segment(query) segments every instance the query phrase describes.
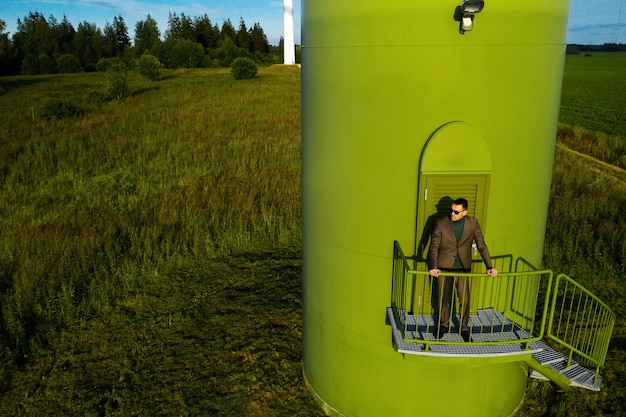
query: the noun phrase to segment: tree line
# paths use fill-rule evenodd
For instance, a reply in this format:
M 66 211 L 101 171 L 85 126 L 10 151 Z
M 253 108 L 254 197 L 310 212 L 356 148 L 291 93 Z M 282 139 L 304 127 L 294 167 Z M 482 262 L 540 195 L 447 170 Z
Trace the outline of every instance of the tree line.
M 583 53 L 602 52 L 626 52 L 626 44 L 614 43 L 605 43 L 601 45 L 592 45 L 570 44 L 567 45 L 566 53 L 569 55 L 575 55 Z
M 52 15 L 46 19 L 40 12 L 31 12 L 17 23 L 17 29 L 11 38 L 6 31 L 6 22 L 0 19 L 0 75 L 31 75 L 63 72 L 96 71 L 102 62 L 117 59 L 132 67 L 134 61 L 145 54 L 154 55 L 165 68 L 184 68 L 229 66 L 236 57 L 248 57 L 261 64 L 282 63 L 283 39 L 278 46 L 270 45 L 262 27 L 257 22 L 249 29 L 244 20 L 240 21 L 237 29 L 228 18 L 219 26 L 211 22 L 207 15 L 192 18 L 183 14 L 169 13 L 167 27 L 163 38 L 156 22 L 149 14 L 145 20 L 136 22 L 133 39 L 122 16 L 114 16 L 112 24 L 107 23 L 102 30 L 92 23 L 80 22 L 76 30 L 65 16 L 60 22 Z

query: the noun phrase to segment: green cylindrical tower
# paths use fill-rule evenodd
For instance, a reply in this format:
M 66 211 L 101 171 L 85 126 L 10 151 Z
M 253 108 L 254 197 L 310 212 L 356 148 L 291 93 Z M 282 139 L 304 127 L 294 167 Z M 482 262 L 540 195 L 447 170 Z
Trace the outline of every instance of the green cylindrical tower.
M 479 12 L 471 0 L 462 11 L 462 0 L 413 1 L 403 0 L 303 0 L 302 52 L 303 96 L 303 228 L 304 374 L 310 390 L 329 415 L 354 416 L 436 416 L 496 417 L 513 415 L 523 399 L 528 373 L 524 364 L 506 357 L 486 358 L 441 357 L 402 355 L 394 350 L 385 311 L 390 302 L 393 241 L 397 241 L 410 252 L 420 252 L 424 221 L 435 203 L 436 187 L 460 193 L 449 197 L 470 197 L 492 255 L 509 254 L 541 265 L 563 69 L 569 0 L 546 0 L 523 2 L 487 0 Z

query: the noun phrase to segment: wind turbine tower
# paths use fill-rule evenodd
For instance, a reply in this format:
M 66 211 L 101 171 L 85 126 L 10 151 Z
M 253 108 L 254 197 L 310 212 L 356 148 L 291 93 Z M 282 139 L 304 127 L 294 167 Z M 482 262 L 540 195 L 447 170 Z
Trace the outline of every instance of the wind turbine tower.
M 293 8 L 293 0 L 283 0 L 284 10 L 284 65 L 290 65 L 295 64 L 295 48 L 294 31 Z
M 616 316 L 604 303 L 566 275 L 542 269 L 559 114 L 570 0 L 520 2 L 487 0 L 303 0 L 302 5 L 301 61 L 307 63 L 302 70 L 302 334 L 304 379 L 313 397 L 329 417 L 512 417 L 523 404 L 529 377 L 547 379 L 564 391 L 571 387 L 599 390 L 599 368 L 603 366 Z M 434 217 L 450 215 L 451 202 L 460 195 L 471 201 L 470 216 L 478 218 L 492 258 L 501 264 L 497 278 L 487 276 L 481 256 L 470 263 L 469 316 L 473 322 L 464 338 L 460 304 L 453 301 L 448 307 L 457 311 L 445 336 L 436 331 L 446 289 L 431 278 L 425 257 Z M 294 50 L 285 24 L 285 56 Z M 291 0 L 285 0 L 285 16 L 291 16 Z

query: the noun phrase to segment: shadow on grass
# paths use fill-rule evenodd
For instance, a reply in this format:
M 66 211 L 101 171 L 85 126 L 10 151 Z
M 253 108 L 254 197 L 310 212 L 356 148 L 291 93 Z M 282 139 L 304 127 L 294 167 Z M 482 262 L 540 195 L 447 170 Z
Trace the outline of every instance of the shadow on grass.
M 4 382 L 0 394 L 0 415 L 37 415 L 37 410 L 46 410 L 51 415 L 145 415 L 149 409 L 151 415 L 176 416 L 324 416 L 305 387 L 301 366 L 301 263 L 298 251 L 279 253 L 250 253 L 177 267 L 146 278 L 146 285 L 121 300 L 115 300 L 94 317 L 82 319 L 61 334 Z
M 158 91 L 160 90 L 160 86 L 156 86 L 145 87 L 133 89 L 132 93 L 130 94 L 133 96 L 137 96 L 150 92 Z
M 0 86 L 8 91 L 21 87 L 28 86 L 49 81 L 52 78 L 49 76 L 22 76 L 16 77 L 11 76 L 9 77 L 0 77 Z

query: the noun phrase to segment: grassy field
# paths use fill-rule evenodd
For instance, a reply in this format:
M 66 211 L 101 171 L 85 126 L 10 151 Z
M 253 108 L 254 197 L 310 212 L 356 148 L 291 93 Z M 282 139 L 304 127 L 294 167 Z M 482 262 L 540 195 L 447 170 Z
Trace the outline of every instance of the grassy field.
M 626 273 L 624 261 L 626 253 L 626 220 L 621 212 L 626 203 L 626 171 L 618 167 L 589 157 L 558 143 L 556 154 L 545 246 L 544 263 L 546 267 L 573 277 L 609 305 L 616 314 L 617 318 L 605 366 L 601 372 L 603 379 L 601 392 L 574 389 L 564 394 L 560 393 L 548 384 L 535 380 L 529 381 L 526 400 L 517 417 L 562 417 L 621 416 L 626 415 L 626 284 L 624 280 Z
M 580 126 L 589 130 L 626 138 L 626 93 L 626 53 L 621 52 L 611 53 L 606 52 L 592 54 L 568 55 L 566 60 L 560 118 L 563 123 L 576 126 Z
M 261 67 L 258 79 L 236 82 L 225 69 L 166 72 L 164 80 L 154 84 L 132 75 L 131 96 L 120 101 L 106 101 L 103 73 L 0 78 L 0 176 L 0 415 L 31 416 L 67 415 L 94 416 L 319 416 L 323 415 L 306 390 L 301 376 L 300 173 L 300 73 L 297 68 Z M 626 286 L 623 282 L 626 228 L 621 212 L 626 205 L 626 175 L 619 160 L 622 137 L 618 130 L 597 132 L 591 127 L 565 118 L 559 132 L 546 245 L 545 265 L 575 277 L 610 305 L 620 316 L 603 374 L 603 389 L 599 394 L 577 389 L 563 395 L 546 382 L 531 381 L 520 417 L 624 416 L 626 389 Z M 45 110 L 49 100 L 70 105 L 78 116 L 51 118 Z M 605 144 L 600 156 L 586 151 L 591 140 Z
M 0 172 L 3 178 L 0 193 L 0 299 L 2 306 L 0 349 L 0 415 L 259 415 L 315 415 L 319 410 L 303 387 L 300 359 L 300 164 L 300 70 L 276 67 L 262 70 L 257 80 L 236 82 L 227 70 L 169 72 L 160 84 L 131 78 L 132 95 L 121 101 L 102 100 L 103 74 L 2 79 L 5 94 L 0 97 Z M 41 115 L 48 99 L 63 100 L 79 110 L 82 116 L 48 120 Z
M 559 134 L 559 142 L 570 148 L 613 165 L 626 169 L 626 100 L 626 65 L 626 53 L 598 53 L 567 56 L 564 76 L 560 120 L 562 124 Z

